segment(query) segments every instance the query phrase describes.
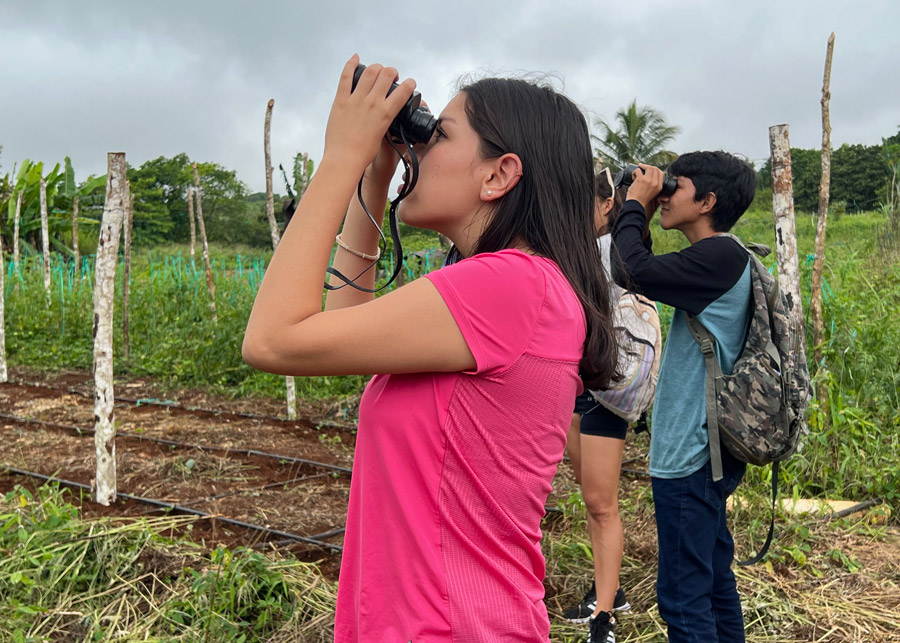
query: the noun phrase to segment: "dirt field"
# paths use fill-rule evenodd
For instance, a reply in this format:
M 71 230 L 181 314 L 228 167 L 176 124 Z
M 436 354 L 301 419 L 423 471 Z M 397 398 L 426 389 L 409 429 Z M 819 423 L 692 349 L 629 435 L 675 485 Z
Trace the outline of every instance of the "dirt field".
M 118 491 L 122 493 L 163 502 L 337 546 L 341 545 L 349 490 L 349 474 L 355 437 L 348 424 L 330 418 L 343 410 L 324 406 L 303 405 L 295 422 L 277 419 L 285 410 L 272 400 L 243 400 L 235 402 L 194 391 L 165 394 L 150 382 L 136 380 L 116 382 L 116 403 Z M 9 383 L 0 385 L 0 462 L 7 466 L 90 486 L 94 473 L 92 381 L 88 373 L 70 373 L 41 378 L 14 370 Z M 195 524 L 190 537 L 210 547 L 220 543 L 231 546 L 292 539 L 212 519 Z M 87 501 L 82 504 L 85 515 L 111 514 L 126 515 L 150 514 L 162 510 L 137 500 L 121 500 L 109 509 Z M 321 560 L 326 575 L 335 577 L 340 557 L 326 547 L 299 543 L 286 547 L 304 559 Z M 0 477 L 0 491 L 8 491 L 14 484 L 39 485 L 42 480 L 10 474 Z M 217 448 L 212 451 L 195 448 L 202 445 Z M 175 444 L 149 441 L 158 438 Z

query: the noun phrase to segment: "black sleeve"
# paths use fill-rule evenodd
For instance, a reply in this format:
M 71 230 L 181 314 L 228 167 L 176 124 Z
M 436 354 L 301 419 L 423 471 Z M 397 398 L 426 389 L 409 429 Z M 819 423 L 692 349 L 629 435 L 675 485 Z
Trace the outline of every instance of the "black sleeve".
M 623 207 L 612 231 L 613 240 L 618 256 L 612 260 L 613 278 L 619 285 L 637 291 L 652 299 L 696 315 L 734 286 L 743 273 L 749 259 L 745 250 L 732 239 L 725 237 L 712 237 L 701 240 L 681 251 L 655 256 L 648 241 L 642 239 L 646 218 L 644 208 L 635 200 L 628 200 Z

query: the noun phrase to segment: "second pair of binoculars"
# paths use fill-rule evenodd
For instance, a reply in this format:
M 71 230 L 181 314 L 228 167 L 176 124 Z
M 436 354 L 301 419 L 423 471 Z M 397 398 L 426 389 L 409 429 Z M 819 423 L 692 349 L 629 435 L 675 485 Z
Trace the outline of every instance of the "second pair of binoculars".
M 629 164 L 616 174 L 613 181 L 616 189 L 625 186 L 630 186 L 633 182 L 633 178 L 634 172 L 640 170 L 643 174 L 644 170 L 635 164 Z M 677 180 L 667 175 L 664 178 L 663 185 L 660 194 L 667 196 L 672 195 L 678 187 Z
M 436 128 L 437 120 L 426 107 L 421 105 L 421 95 L 415 90 L 410 98 L 390 125 L 388 132 L 395 141 L 400 142 L 405 138 L 410 145 L 429 142 Z M 354 73 L 351 91 L 355 89 L 359 79 L 367 66 L 359 64 Z M 396 89 L 398 85 L 392 82 L 388 95 Z

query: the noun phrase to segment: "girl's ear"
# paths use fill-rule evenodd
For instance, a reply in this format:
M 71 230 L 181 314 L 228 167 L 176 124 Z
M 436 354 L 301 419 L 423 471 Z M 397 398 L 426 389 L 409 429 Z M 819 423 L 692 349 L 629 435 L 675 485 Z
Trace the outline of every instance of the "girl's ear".
M 490 161 L 490 169 L 482 181 L 481 192 L 481 200 L 486 201 L 491 201 L 504 195 L 516 185 L 523 174 L 521 160 L 516 154 L 508 153 Z
M 609 222 L 609 216 L 614 204 L 614 197 L 609 197 L 605 199 L 599 198 L 595 199 L 594 218 L 594 227 L 596 235 L 604 234 L 607 230 Z

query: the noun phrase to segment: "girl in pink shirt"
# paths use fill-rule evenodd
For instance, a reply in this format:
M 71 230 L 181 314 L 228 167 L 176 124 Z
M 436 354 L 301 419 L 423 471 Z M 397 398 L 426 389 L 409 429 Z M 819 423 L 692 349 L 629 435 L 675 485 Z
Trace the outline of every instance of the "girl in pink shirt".
M 585 118 L 573 103 L 552 89 L 521 80 L 485 79 L 463 88 L 442 113 L 431 141 L 419 148 L 420 180 L 399 210 L 404 223 L 440 232 L 452 240 L 465 259 L 380 297 L 350 288 L 330 292 L 321 311 L 321 283 L 337 232 L 341 230 L 333 267 L 344 274 L 360 274 L 370 265 L 379 237 L 354 195 L 360 175 L 365 203 L 383 203 L 399 159 L 384 134 L 416 85 L 408 79 L 387 95 L 397 71 L 377 64 L 367 67 L 353 90 L 354 55 L 343 70 L 328 123 L 324 156 L 267 270 L 248 323 L 242 352 L 249 364 L 272 373 L 297 375 L 376 374 L 362 399 L 335 623 L 336 642 L 547 642 L 550 627 L 543 598 L 544 563 L 540 548 L 540 523 L 556 466 L 562 457 L 573 401 L 583 384 L 602 389 L 614 374 L 615 346 L 609 319 L 608 289 L 593 231 L 592 155 Z M 373 288 L 371 269 L 356 283 Z

